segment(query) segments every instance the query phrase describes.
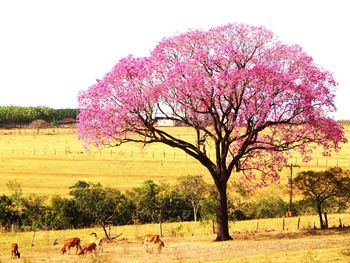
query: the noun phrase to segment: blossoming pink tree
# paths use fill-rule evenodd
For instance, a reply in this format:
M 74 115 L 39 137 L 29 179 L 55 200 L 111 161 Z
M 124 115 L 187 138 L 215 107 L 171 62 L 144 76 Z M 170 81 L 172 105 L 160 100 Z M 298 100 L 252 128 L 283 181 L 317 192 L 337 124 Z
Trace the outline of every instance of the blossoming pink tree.
M 212 177 L 217 189 L 217 240 L 229 240 L 227 205 L 227 183 L 231 175 L 236 171 L 242 171 L 248 179 L 264 185 L 278 178 L 278 171 L 286 164 L 292 150 L 300 151 L 307 161 L 315 145 L 322 145 L 326 156 L 334 149 L 338 150 L 340 143 L 345 141 L 342 127 L 328 115 L 335 110 L 334 101 L 335 81 L 329 72 L 317 66 L 309 56 L 297 45 L 286 45 L 277 40 L 273 33 L 265 28 L 241 24 L 230 24 L 206 31 L 190 31 L 175 37 L 162 40 L 151 53 L 149 57 L 141 58 L 129 56 L 120 60 L 113 69 L 94 85 L 79 95 L 80 108 L 78 130 L 80 138 L 87 144 L 116 146 L 126 142 L 155 143 L 162 143 L 182 150 L 205 166 Z M 192 128 L 196 135 L 196 141 L 187 141 L 156 125 L 156 119 L 159 115 Z M 216 155 L 209 156 L 204 145 L 212 145 Z

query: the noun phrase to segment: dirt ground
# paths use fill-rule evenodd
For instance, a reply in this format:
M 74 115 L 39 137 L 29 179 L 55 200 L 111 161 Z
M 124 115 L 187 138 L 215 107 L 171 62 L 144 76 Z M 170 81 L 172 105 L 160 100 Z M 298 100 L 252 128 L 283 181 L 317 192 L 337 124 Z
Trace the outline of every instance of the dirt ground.
M 95 254 L 90 254 L 83 256 L 76 256 L 73 249 L 69 255 L 61 255 L 59 245 L 46 248 L 27 248 L 20 251 L 22 255 L 21 260 L 10 259 L 10 251 L 1 251 L 0 258 L 0 262 L 96 262 L 180 262 L 241 262 L 239 263 L 261 262 L 350 262 L 350 230 L 330 230 L 328 231 L 305 231 L 296 233 L 280 232 L 235 233 L 233 241 L 219 242 L 213 242 L 214 236 L 190 237 L 164 237 L 165 246 L 160 254 L 156 253 L 152 254 L 144 251 L 141 240 L 134 240 L 130 241 L 126 240 L 113 242 L 105 245 L 103 252 Z

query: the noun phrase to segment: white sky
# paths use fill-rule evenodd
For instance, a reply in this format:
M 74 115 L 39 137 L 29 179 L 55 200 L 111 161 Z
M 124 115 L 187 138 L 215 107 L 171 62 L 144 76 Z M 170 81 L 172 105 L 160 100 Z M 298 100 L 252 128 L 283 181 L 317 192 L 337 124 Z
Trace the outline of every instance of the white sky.
M 102 78 L 114 65 L 119 59 L 130 54 L 137 56 L 146 56 L 162 38 L 175 35 L 191 29 L 207 29 L 228 23 L 239 22 L 257 25 L 262 25 L 275 32 L 283 42 L 301 45 L 307 53 L 313 57 L 318 65 L 332 72 L 339 84 L 336 99 L 337 113 L 333 116 L 339 119 L 350 119 L 350 72 L 348 64 L 350 60 L 349 50 L 350 46 L 350 2 L 346 0 L 331 0 L 327 1 L 317 0 L 208 0 L 113 0 L 0 0 L 0 105 L 45 106 L 56 108 L 77 107 L 77 98 L 78 92 L 94 84 L 97 78 Z

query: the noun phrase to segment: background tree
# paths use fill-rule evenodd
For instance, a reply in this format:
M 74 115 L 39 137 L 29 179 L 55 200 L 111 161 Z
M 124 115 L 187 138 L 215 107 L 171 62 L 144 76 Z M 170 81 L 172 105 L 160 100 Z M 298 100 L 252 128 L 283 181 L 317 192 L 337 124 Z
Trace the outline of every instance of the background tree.
M 193 218 L 191 206 L 188 201 L 185 194 L 179 191 L 177 187 L 165 184 L 161 184 L 159 188 L 159 192 L 156 197 L 159 209 L 160 219 L 163 223 L 164 221 L 171 222 L 191 221 Z
M 69 118 L 76 119 L 77 115 L 77 109 L 70 108 L 67 108 L 63 109 L 58 109 L 54 110 L 54 113 L 53 117 L 55 121 L 57 121 L 61 120 L 65 118 Z
M 278 196 L 271 196 L 269 197 L 265 197 L 257 201 L 250 205 L 248 203 L 248 207 L 253 208 L 253 209 L 246 211 L 245 210 L 247 217 L 252 218 L 266 218 L 283 217 L 285 213 L 285 212 L 288 208 L 288 203 L 284 202 L 282 198 Z
M 180 177 L 178 180 L 178 186 L 180 191 L 184 194 L 191 205 L 193 210 L 194 221 L 196 222 L 197 221 L 198 211 L 200 207 L 206 198 L 209 194 L 209 185 L 203 180 L 202 176 L 193 176 L 189 175 L 185 177 Z
M 158 222 L 159 218 L 159 212 L 160 207 L 157 198 L 157 194 L 158 196 L 160 190 L 157 184 L 151 180 L 147 180 L 143 182 L 142 186 L 133 189 L 127 192 L 127 195 L 132 202 L 134 206 L 134 213 L 133 217 L 136 222 L 149 223 Z
M 121 59 L 105 77 L 79 96 L 79 106 L 80 110 L 78 128 L 79 136 L 86 144 L 115 146 L 129 142 L 139 142 L 144 144 L 162 143 L 182 150 L 205 167 L 213 179 L 217 190 L 216 218 L 217 222 L 217 240 L 233 239 L 229 236 L 227 204 L 227 182 L 234 171 L 241 171 L 246 174 L 246 178 L 262 186 L 278 178 L 278 172 L 286 163 L 292 149 L 298 150 L 308 159 L 313 148 L 307 146 L 318 144 L 323 146 L 325 154 L 329 154 L 331 149 L 338 149 L 339 143 L 345 141 L 342 127 L 335 121 L 329 117 L 329 113 L 335 111 L 334 100 L 335 81 L 329 72 L 318 67 L 313 61 L 299 46 L 282 44 L 269 30 L 262 27 L 239 24 L 231 24 L 204 31 L 192 31 L 173 37 L 162 40 L 151 53 L 150 57 L 136 58 L 131 56 Z M 185 140 L 158 126 L 156 117 L 160 115 L 192 129 L 196 140 Z M 261 175 L 258 182 L 254 179 L 257 174 Z M 209 155 L 209 149 L 214 153 Z
M 326 226 L 323 221 L 322 212 L 333 202 L 338 203 L 336 204 L 341 205 L 346 202 L 350 199 L 350 171 L 348 170 L 343 171 L 341 168 L 331 168 L 325 171 L 315 172 L 317 171 L 306 171 L 300 172 L 294 180 L 295 187 L 301 191 L 307 201 L 311 202 L 316 210 L 319 216 L 320 222 L 320 226 L 323 230 Z
M 89 184 L 85 182 L 79 182 L 71 188 L 70 195 L 72 195 L 76 201 L 79 211 L 85 215 L 91 223 L 102 226 L 106 238 L 111 239 L 107 230 L 107 227 L 112 224 L 127 224 L 131 223 L 131 214 L 130 203 L 124 195 L 120 191 L 110 188 L 104 188 L 99 184 Z
M 23 223 L 23 225 L 30 226 L 31 230 L 34 230 L 46 228 L 47 224 L 46 219 L 48 217 L 46 217 L 48 209 L 45 203 L 48 197 L 44 196 L 40 196 L 36 194 L 31 194 L 27 197 L 22 197 L 22 201 L 23 212 L 21 216 Z
M 13 202 L 8 196 L 4 195 L 3 195 L 1 196 L 0 197 L 0 222 L 1 226 L 9 227 L 11 224 L 15 224 L 20 225 L 22 224 L 20 216 L 19 211 L 14 207 Z
M 81 228 L 85 226 L 88 227 L 92 223 L 88 221 L 84 214 L 81 213 L 75 199 L 62 198 L 61 196 L 53 196 L 51 199 L 51 205 L 49 213 L 47 223 L 48 221 L 48 228 L 53 229 Z
M 32 129 L 36 129 L 37 130 L 37 134 L 38 136 L 41 129 L 45 129 L 50 127 L 50 124 L 48 123 L 44 120 L 40 119 L 35 119 L 37 120 L 32 121 L 28 127 L 28 128 Z

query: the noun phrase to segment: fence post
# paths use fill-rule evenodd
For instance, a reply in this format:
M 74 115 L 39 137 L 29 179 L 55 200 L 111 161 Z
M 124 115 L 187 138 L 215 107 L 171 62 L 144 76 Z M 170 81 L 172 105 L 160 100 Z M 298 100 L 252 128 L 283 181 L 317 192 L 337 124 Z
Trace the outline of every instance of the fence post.
M 256 227 L 256 231 L 258 231 L 259 227 L 259 221 L 257 221 Z
M 285 229 L 285 218 L 283 218 L 282 226 L 283 232 Z
M 298 217 L 297 229 L 299 230 L 300 226 L 300 217 Z

